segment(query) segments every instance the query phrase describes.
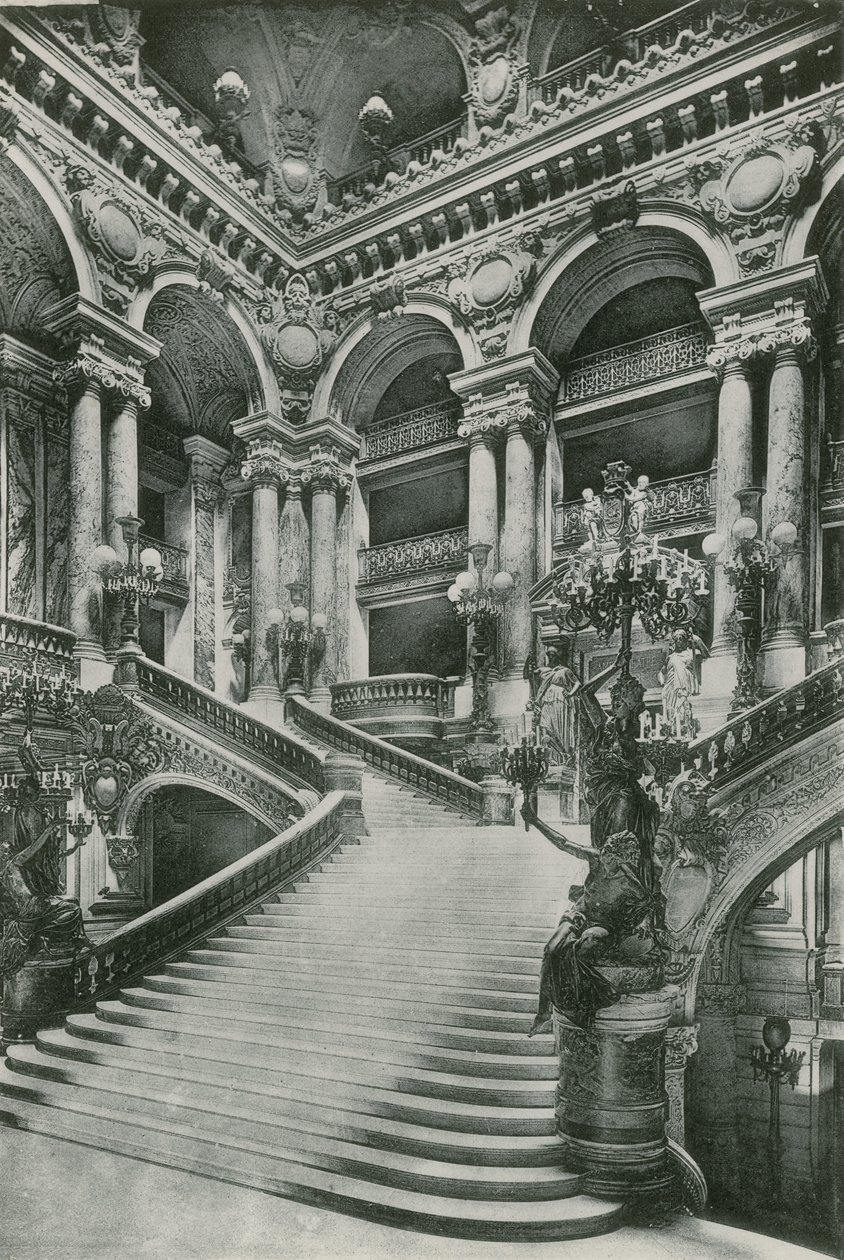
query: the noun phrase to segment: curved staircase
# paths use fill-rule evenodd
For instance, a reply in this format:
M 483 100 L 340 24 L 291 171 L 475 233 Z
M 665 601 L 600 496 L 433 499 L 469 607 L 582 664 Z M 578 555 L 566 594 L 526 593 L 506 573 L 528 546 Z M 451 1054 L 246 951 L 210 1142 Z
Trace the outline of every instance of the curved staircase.
M 511 827 L 485 828 L 368 766 L 363 787 L 368 836 L 341 844 L 316 870 L 86 1013 L 70 1015 L 63 1029 L 43 1031 L 34 1045 L 11 1046 L 0 1074 L 0 1121 L 395 1225 L 452 1235 L 494 1240 L 577 1238 L 604 1232 L 620 1222 L 623 1205 L 582 1194 L 582 1178 L 562 1168 L 553 1117 L 557 1065 L 550 1036 L 527 1038 L 536 1003 L 541 952 L 568 886 L 571 863 L 536 834 Z

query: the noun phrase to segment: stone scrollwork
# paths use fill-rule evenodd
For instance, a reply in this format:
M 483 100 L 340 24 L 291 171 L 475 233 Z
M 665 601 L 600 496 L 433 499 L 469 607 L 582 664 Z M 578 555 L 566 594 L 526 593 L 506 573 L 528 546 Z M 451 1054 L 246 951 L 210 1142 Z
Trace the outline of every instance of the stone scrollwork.
M 515 46 L 520 36 L 520 25 L 505 5 L 489 12 L 475 22 L 475 34 L 469 49 L 469 62 L 471 73 L 471 98 L 475 120 L 480 125 L 497 126 L 514 110 L 519 98 L 519 71 Z
M 470 252 L 448 269 L 445 282 L 445 293 L 460 313 L 479 333 L 483 358 L 488 361 L 504 354 L 507 342 L 507 322 L 533 286 L 537 272 L 537 261 L 544 252 L 543 230 L 522 234 L 506 245 L 488 241 L 481 247 Z
M 294 273 L 287 278 L 283 293 L 258 305 L 255 312 L 262 341 L 270 356 L 282 389 L 283 409 L 300 418 L 307 413 L 314 381 L 326 359 L 333 350 L 337 339 L 337 322 L 332 308 L 317 305 L 312 296 L 308 281 L 302 274 Z
M 52 373 L 54 383 L 70 390 L 96 380 L 103 389 L 115 392 L 125 399 L 134 401 L 141 409 L 147 410 L 151 404 L 150 390 L 138 379 L 139 365 L 130 364 L 124 369 L 102 360 L 91 353 L 82 351 L 73 358 L 56 366 Z
M 241 478 L 254 483 L 269 483 L 283 484 L 289 481 L 289 470 L 281 449 L 277 443 L 260 439 L 254 439 L 247 444 L 247 457 L 241 465 Z
M 159 769 L 168 760 L 164 745 L 149 721 L 119 687 L 109 684 L 92 693 L 83 693 L 72 719 L 75 743 L 84 756 L 82 771 L 83 790 L 86 803 L 95 813 L 104 835 L 112 835 L 120 808 L 134 783 Z
M 339 463 L 334 452 L 315 451 L 311 456 L 310 462 L 302 467 L 300 475 L 303 487 L 309 487 L 312 492 L 326 490 L 335 493 L 347 493 L 352 486 L 352 476 Z
M 274 121 L 274 149 L 270 169 L 273 194 L 278 209 L 283 217 L 298 218 L 315 207 L 324 187 L 325 177 L 322 165 L 322 142 L 319 121 L 310 110 L 283 106 L 277 109 Z
M 669 1026 L 666 1033 L 666 1071 L 684 1069 L 687 1061 L 698 1049 L 698 1042 L 699 1024 L 692 1025 L 677 1025 Z

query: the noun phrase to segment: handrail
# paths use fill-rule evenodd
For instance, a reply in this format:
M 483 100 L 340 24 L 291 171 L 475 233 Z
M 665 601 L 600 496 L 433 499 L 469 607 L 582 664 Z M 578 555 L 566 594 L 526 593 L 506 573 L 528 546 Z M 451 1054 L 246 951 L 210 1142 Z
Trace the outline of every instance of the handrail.
M 215 737 L 230 741 L 233 751 L 241 753 L 248 750 L 260 755 L 273 767 L 299 778 L 319 791 L 324 791 L 323 759 L 318 752 L 289 734 L 277 730 L 259 721 L 234 705 L 222 700 L 212 692 L 142 657 L 138 663 L 138 676 L 141 693 L 175 709 L 198 724 L 201 730 L 213 731 Z
M 244 914 L 251 907 L 297 879 L 322 860 L 342 841 L 342 807 L 347 793 L 332 790 L 308 815 L 258 848 L 161 905 L 150 910 L 95 945 L 92 951 L 76 960 L 75 995 L 79 1003 L 89 1003 L 140 976 L 152 966 L 158 966 Z
M 779 692 L 731 720 L 724 726 L 692 743 L 689 748 L 689 755 L 697 766 L 717 786 L 767 760 L 775 748 L 787 746 L 801 737 L 821 729 L 838 718 L 844 718 L 844 663 L 834 660 L 822 669 Z
M 463 812 L 480 818 L 483 806 L 483 792 L 479 785 L 463 777 L 339 720 L 320 713 L 296 696 L 288 699 L 288 714 L 303 731 L 339 750 L 360 756 L 368 765 L 438 801 L 444 801 Z
M 46 622 L 3 611 L 0 615 L 0 654 L 9 653 L 16 655 L 33 652 L 51 657 L 68 673 L 78 674 L 78 666 L 72 655 L 77 636 L 66 628 Z
M 362 447 L 362 458 L 366 460 L 393 455 L 455 437 L 461 406 L 459 400 L 444 400 L 385 418 L 361 429 Z

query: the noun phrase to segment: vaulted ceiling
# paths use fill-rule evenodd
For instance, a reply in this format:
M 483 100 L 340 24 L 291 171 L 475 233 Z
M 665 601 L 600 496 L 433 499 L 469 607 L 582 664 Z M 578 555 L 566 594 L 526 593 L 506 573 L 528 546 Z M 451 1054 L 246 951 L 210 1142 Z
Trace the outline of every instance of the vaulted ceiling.
M 22 334 L 46 351 L 52 348 L 52 338 L 44 329 L 40 315 L 44 308 L 73 290 L 75 273 L 67 246 L 47 207 L 30 183 L 8 158 L 0 157 L 0 221 L 3 241 L 0 253 L 0 331 Z

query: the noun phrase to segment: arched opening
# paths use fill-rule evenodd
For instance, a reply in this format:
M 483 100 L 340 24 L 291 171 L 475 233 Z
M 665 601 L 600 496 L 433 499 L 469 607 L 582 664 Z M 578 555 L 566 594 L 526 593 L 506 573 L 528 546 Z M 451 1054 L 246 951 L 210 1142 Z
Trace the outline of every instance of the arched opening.
M 52 383 L 52 371 L 60 348 L 43 320 L 45 310 L 78 288 L 70 250 L 48 207 L 28 179 L 8 157 L 0 156 L 0 220 L 3 226 L 3 247 L 0 251 L 0 336 L 5 364 L 0 396 L 5 423 L 2 433 L 0 501 L 3 505 L 5 536 L 0 564 L 5 567 L 6 612 L 63 625 L 67 619 L 67 550 L 69 471 L 66 397 Z
M 137 826 L 149 864 L 148 877 L 152 907 L 160 905 L 246 855 L 273 837 L 273 830 L 231 801 L 199 788 L 182 784 L 168 784 L 160 787 L 148 795 L 142 804 Z

